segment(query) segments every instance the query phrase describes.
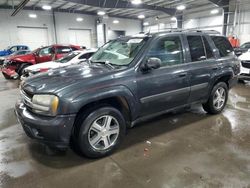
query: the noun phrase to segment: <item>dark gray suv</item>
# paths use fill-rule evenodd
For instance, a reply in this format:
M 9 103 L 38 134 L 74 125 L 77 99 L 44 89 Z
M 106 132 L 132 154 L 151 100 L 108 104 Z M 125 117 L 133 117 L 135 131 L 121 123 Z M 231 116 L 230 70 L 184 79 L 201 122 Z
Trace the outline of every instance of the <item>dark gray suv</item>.
M 108 42 L 95 53 L 90 60 L 83 64 L 54 70 L 34 76 L 21 84 L 21 99 L 16 105 L 16 113 L 27 135 L 54 147 L 64 149 L 72 142 L 85 155 L 89 157 L 100 157 L 110 154 L 119 144 L 125 134 L 126 128 L 132 126 L 138 122 L 170 111 L 189 106 L 195 103 L 201 103 L 205 111 L 211 114 L 220 113 L 225 107 L 228 96 L 228 91 L 237 81 L 240 65 L 238 60 L 234 54 L 233 49 L 226 38 L 213 32 L 189 31 L 171 31 L 154 34 L 142 34 L 130 37 L 124 37 Z

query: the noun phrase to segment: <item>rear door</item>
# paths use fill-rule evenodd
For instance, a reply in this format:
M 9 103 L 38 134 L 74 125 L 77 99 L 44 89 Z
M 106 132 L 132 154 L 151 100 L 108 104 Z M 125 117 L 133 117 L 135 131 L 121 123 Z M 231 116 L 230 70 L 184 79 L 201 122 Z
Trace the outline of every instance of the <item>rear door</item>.
M 189 68 L 190 82 L 191 90 L 189 99 L 189 103 L 191 103 L 206 100 L 209 93 L 209 84 L 211 80 L 212 77 L 217 74 L 218 64 L 217 64 L 215 55 L 213 51 L 213 48 L 211 40 L 208 36 L 206 36 L 198 34 L 192 34 L 186 36 L 187 43 L 189 48 Z
M 160 68 L 145 72 L 141 70 L 137 73 L 137 85 L 138 89 L 137 93 L 140 100 L 141 106 L 141 116 L 149 115 L 155 113 L 174 108 L 174 107 L 181 106 L 187 103 L 190 91 L 188 75 L 186 71 L 187 65 L 184 61 L 184 52 L 182 36 L 180 35 L 169 35 L 167 36 L 163 36 L 158 39 L 154 42 L 144 58 L 143 63 L 149 58 L 159 58 L 162 62 Z

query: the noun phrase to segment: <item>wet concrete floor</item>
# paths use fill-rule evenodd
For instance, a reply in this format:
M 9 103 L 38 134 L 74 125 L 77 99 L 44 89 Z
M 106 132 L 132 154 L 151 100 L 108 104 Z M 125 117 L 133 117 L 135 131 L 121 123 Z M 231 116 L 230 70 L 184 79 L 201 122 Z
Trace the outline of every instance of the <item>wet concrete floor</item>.
M 91 160 L 80 156 L 71 150 L 66 153 L 54 153 L 43 146 L 29 139 L 24 133 L 14 114 L 14 108 L 15 101 L 18 97 L 18 81 L 7 81 L 0 75 L 0 187 L 34 188 L 39 187 L 61 187 L 107 188 L 118 187 L 140 188 L 142 187 L 153 188 L 184 187 L 250 187 L 250 85 L 240 84 L 231 91 L 227 107 L 222 114 L 213 116 L 206 114 L 199 105 L 183 113 L 165 115 L 130 129 L 120 149 L 112 155 L 103 159 Z

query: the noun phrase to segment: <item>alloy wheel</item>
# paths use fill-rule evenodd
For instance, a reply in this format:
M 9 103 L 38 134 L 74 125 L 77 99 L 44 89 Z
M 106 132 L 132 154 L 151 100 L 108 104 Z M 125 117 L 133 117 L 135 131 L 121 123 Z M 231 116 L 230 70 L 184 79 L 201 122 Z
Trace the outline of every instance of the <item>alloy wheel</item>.
M 214 107 L 218 110 L 222 108 L 224 106 L 226 99 L 226 92 L 224 88 L 223 87 L 219 87 L 214 94 L 213 99 L 213 103 Z
M 98 118 L 92 123 L 88 132 L 88 140 L 90 144 L 94 149 L 99 150 L 104 150 L 108 149 L 113 145 L 114 145 L 119 135 L 120 129 L 119 124 L 116 118 L 110 115 L 106 115 Z

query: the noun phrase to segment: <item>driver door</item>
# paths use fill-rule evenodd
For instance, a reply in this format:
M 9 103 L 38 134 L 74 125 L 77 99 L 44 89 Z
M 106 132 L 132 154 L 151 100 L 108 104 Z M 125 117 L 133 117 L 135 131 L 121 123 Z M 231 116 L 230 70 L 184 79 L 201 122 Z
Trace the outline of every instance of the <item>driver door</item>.
M 157 69 L 153 69 L 145 72 L 141 70 L 138 72 L 137 79 L 138 96 L 140 100 L 141 106 L 141 116 L 149 115 L 187 104 L 190 92 L 189 77 L 187 70 L 188 65 L 184 63 L 184 53 L 183 46 L 182 37 L 178 35 L 170 35 L 172 36 L 162 37 L 156 41 L 148 52 L 145 58 L 143 64 L 150 58 L 157 58 L 161 60 L 161 67 Z
M 40 49 L 37 54 L 36 57 L 36 63 L 41 63 L 45 62 L 52 61 L 52 59 L 54 55 L 53 51 L 54 51 L 52 47 L 46 47 L 41 49 Z

